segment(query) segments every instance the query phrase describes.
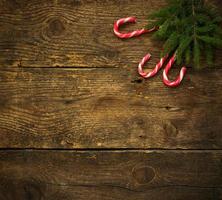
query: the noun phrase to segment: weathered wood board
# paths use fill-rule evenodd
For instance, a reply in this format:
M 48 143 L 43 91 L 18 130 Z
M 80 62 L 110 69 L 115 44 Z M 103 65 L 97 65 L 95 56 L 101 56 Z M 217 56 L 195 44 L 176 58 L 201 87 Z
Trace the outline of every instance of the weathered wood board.
M 217 50 L 214 68 L 197 72 L 189 68 L 188 72 L 181 86 L 175 89 L 166 88 L 162 82 L 162 73 L 150 80 L 139 79 L 136 68 L 139 61 L 148 51 L 153 57 L 147 66 L 151 70 L 158 60 L 162 45 L 151 39 L 151 34 L 128 40 L 121 40 L 115 37 L 112 30 L 114 21 L 121 17 L 134 16 L 138 17 L 138 23 L 124 27 L 123 32 L 143 27 L 147 22 L 147 17 L 149 13 L 166 4 L 164 0 L 4 0 L 0 0 L 0 200 L 31 200 L 35 199 L 52 200 L 166 200 L 222 200 L 222 87 L 221 70 L 222 60 L 221 51 Z M 169 73 L 172 79 L 178 74 L 179 68 L 175 68 Z M 222 5 L 220 0 L 216 0 L 218 7 Z
M 147 24 L 149 13 L 166 4 L 164 0 L 46 0 L 6 0 L 0 0 L 0 66 L 47 67 L 67 66 L 72 67 L 107 67 L 130 68 L 136 66 L 140 59 L 148 52 L 152 54 L 153 58 L 148 67 L 152 68 L 159 58 L 162 44 L 151 40 L 151 33 L 141 37 L 123 41 L 115 37 L 112 30 L 114 21 L 120 18 L 130 16 L 136 16 L 138 19 L 138 23 L 124 28 L 123 30 L 132 30 L 143 27 Z M 222 59 L 220 51 L 215 62 L 215 66 L 221 66 Z
M 77 199 L 82 200 L 121 200 L 125 199 L 130 200 L 170 200 L 174 199 L 181 200 L 191 199 L 200 200 L 220 200 L 222 197 L 222 151 L 207 151 L 203 152 L 195 151 L 169 151 L 165 152 L 161 151 L 135 151 L 131 152 L 125 151 L 117 151 L 113 152 L 107 151 L 93 151 L 89 152 L 69 151 L 0 151 L 0 198 L 5 200 L 10 199 L 22 200 L 26 199 L 69 200 Z
M 179 89 L 168 89 L 162 83 L 161 77 L 146 81 L 134 81 L 134 72 L 129 72 L 125 70 L 101 69 L 87 69 L 83 70 L 63 69 L 24 69 L 0 69 L 0 76 L 0 113 L 0 148 L 19 148 L 166 148 L 173 149 L 177 148 L 188 149 L 222 149 L 222 141 L 221 127 L 222 121 L 222 81 L 220 77 L 221 70 L 207 71 L 196 73 L 190 71 L 189 76 Z

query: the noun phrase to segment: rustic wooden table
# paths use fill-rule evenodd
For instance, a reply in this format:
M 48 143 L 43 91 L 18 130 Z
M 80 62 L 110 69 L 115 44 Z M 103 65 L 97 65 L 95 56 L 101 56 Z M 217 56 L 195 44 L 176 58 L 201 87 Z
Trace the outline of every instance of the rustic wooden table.
M 36 199 L 63 200 L 194 200 L 217 200 L 222 199 L 222 71 L 222 52 L 218 51 L 214 69 L 203 70 L 199 73 L 189 68 L 188 75 L 178 89 L 169 89 L 163 85 L 161 75 L 146 81 L 139 77 L 136 70 L 137 64 L 143 55 L 149 51 L 154 56 L 148 67 L 152 68 L 158 60 L 161 47 L 160 43 L 152 41 L 149 35 L 125 41 L 116 38 L 112 33 L 113 22 L 120 17 L 135 16 L 139 19 L 138 24 L 126 28 L 137 28 L 146 25 L 146 16 L 152 11 L 165 4 L 165 0 L 0 0 L 0 196 L 0 200 L 32 200 Z M 171 72 L 172 79 L 178 73 L 179 69 L 175 67 Z

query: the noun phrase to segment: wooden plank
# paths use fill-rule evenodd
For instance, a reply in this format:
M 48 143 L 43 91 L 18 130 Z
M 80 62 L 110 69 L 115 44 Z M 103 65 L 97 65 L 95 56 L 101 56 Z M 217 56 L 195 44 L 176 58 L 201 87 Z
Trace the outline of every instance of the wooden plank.
M 0 198 L 10 200 L 40 199 L 55 200 L 65 199 L 94 200 L 120 200 L 124 199 L 133 200 L 143 200 L 147 199 L 152 200 L 170 200 L 174 199 L 183 200 L 191 199 L 206 200 L 218 200 L 222 198 L 222 151 L 207 151 L 203 152 L 195 151 L 139 151 L 128 152 L 120 151 L 96 151 L 84 152 L 72 151 L 0 151 Z
M 154 56 L 149 66 L 153 67 L 159 58 L 161 43 L 154 42 L 149 35 L 129 40 L 123 41 L 115 37 L 112 30 L 114 21 L 122 17 L 135 16 L 138 18 L 138 24 L 126 26 L 123 30 L 132 30 L 143 27 L 147 24 L 147 17 L 149 13 L 165 5 L 165 0 L 123 0 L 119 1 L 113 0 L 46 0 L 16 0 L 0 0 L 0 66 L 47 67 L 59 66 L 86 67 L 131 67 L 137 64 L 142 57 L 149 52 Z M 221 51 L 219 51 L 215 62 L 215 66 L 220 66 L 222 62 Z
M 82 70 L 72 69 L 42 69 L 28 68 L 14 69 L 0 69 L 0 148 L 138 148 L 201 149 L 222 149 L 222 137 L 221 133 L 222 125 L 222 90 L 221 70 L 205 70 L 201 72 L 195 72 L 191 70 L 181 86 L 176 89 L 171 89 L 164 86 L 160 75 L 151 80 L 134 80 L 137 75 L 136 69 L 132 71 L 113 69 L 86 69 Z M 171 73 L 175 78 L 178 69 Z

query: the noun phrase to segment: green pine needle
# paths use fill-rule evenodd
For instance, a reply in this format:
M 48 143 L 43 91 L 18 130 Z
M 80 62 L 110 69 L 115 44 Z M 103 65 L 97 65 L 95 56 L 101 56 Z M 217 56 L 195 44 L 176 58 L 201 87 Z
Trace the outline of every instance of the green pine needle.
M 190 47 L 187 47 L 186 51 L 185 52 L 185 61 L 186 63 L 190 63 L 191 59 L 191 51 Z
M 196 68 L 196 69 L 200 69 L 200 54 L 201 50 L 200 52 L 200 46 L 197 40 L 195 41 L 194 41 L 193 56 L 193 61 Z
M 213 54 L 213 50 L 212 46 L 206 44 L 205 47 L 205 53 L 207 64 L 208 62 L 209 67 L 212 67 L 213 65 L 213 61 L 214 55 Z
M 201 58 L 204 58 L 209 66 L 212 66 L 213 61 L 213 57 L 215 48 L 222 48 L 222 30 L 221 26 L 222 18 L 219 13 L 217 8 L 206 0 L 168 0 L 169 3 L 167 7 L 163 8 L 156 12 L 152 13 L 149 17 L 152 21 L 148 27 L 158 26 L 160 28 L 154 34 L 154 38 L 161 40 L 165 42 L 163 48 L 162 55 L 177 53 L 177 61 L 180 65 L 183 62 L 190 64 L 193 59 L 194 68 L 200 69 L 200 62 Z
M 177 53 L 176 51 L 177 55 L 177 62 L 179 63 L 183 62 L 182 61 L 184 53 L 189 46 L 192 41 L 192 38 L 188 36 L 183 36 L 185 37 L 181 37 L 180 43 L 178 48 L 177 49 Z
M 172 53 L 177 47 L 179 43 L 179 35 L 178 37 L 177 33 L 172 33 L 168 39 L 165 43 L 163 47 L 164 48 L 163 53 L 164 55 Z
M 222 47 L 222 39 L 220 38 L 213 37 L 207 36 L 198 36 L 199 39 L 211 46 L 218 47 Z

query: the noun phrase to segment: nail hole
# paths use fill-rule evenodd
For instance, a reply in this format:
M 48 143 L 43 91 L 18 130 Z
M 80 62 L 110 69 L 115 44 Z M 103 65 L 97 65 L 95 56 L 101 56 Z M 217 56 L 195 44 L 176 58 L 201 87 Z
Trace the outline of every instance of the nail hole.
M 172 108 L 170 106 L 166 106 L 165 108 L 166 110 L 170 110 Z
M 139 84 L 143 82 L 143 80 L 141 79 L 135 79 L 137 80 L 132 80 L 131 83 L 138 83 Z

